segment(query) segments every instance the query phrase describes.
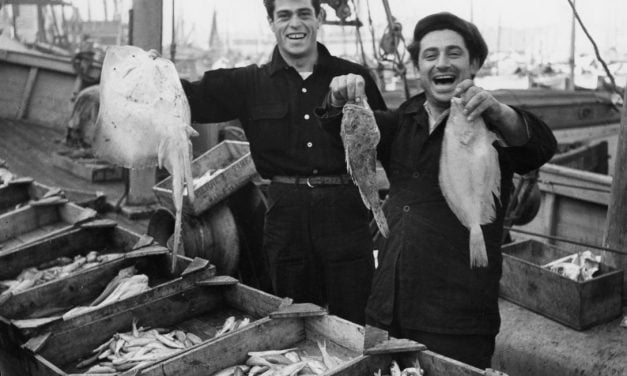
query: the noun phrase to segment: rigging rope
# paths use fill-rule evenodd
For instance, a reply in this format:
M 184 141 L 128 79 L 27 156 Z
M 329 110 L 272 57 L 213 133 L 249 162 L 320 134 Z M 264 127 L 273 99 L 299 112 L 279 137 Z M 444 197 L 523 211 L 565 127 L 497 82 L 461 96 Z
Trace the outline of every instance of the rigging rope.
M 580 17 L 577 11 L 573 0 L 567 0 L 567 1 L 572 9 L 574 15 L 585 34 L 591 43 L 595 52 L 596 57 L 602 65 L 607 75 L 610 79 L 613 89 L 622 99 L 623 95 L 618 88 L 614 78 L 603 58 L 600 55 L 598 47 L 596 43 L 588 31 Z

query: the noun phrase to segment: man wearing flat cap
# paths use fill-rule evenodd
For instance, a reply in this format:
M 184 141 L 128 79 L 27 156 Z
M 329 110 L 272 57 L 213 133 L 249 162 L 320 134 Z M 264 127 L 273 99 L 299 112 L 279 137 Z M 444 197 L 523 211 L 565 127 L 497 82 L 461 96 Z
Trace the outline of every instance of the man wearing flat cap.
M 422 18 L 415 27 L 413 43 L 408 47 L 413 62 L 419 72 L 423 92 L 411 98 L 394 111 L 375 111 L 375 117 L 381 133 L 378 155 L 390 181 L 390 189 L 385 211 L 390 227 L 390 235 L 379 251 L 378 262 L 366 311 L 368 323 L 388 330 L 393 337 L 413 339 L 426 345 L 430 350 L 482 369 L 489 368 L 500 323 L 498 303 L 498 287 L 502 269 L 501 242 L 504 214 L 513 187 L 512 178 L 514 172 L 522 174 L 538 168 L 552 157 L 556 148 L 555 138 L 544 122 L 530 113 L 500 103 L 490 93 L 474 85 L 473 78 L 487 57 L 488 49 L 476 26 L 450 13 L 438 13 Z M 471 267 L 469 260 L 469 232 L 450 209 L 442 193 L 438 179 L 442 143 L 452 97 L 461 97 L 465 114 L 470 120 L 482 117 L 489 129 L 500 137 L 492 146 L 497 150 L 501 175 L 501 196 L 496 209 L 496 218 L 490 223 L 481 226 L 487 249 L 488 265 L 481 267 Z M 319 114 L 327 131 L 338 132 L 342 106 L 348 101 L 364 101 L 364 79 L 357 75 L 334 77 L 330 92 Z

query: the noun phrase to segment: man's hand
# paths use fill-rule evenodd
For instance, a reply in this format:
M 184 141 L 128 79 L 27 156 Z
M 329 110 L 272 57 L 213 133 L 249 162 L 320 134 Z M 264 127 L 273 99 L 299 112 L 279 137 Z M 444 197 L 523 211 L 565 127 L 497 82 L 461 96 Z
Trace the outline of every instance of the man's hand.
M 333 78 L 329 86 L 331 90 L 331 105 L 335 107 L 343 107 L 348 102 L 355 102 L 359 103 L 366 100 L 365 87 L 365 81 L 362 76 L 354 74 L 349 74 L 347 75 L 337 76 Z
M 513 108 L 496 100 L 492 94 L 480 87 L 474 85 L 472 80 L 468 79 L 461 82 L 456 88 L 453 95 L 461 97 L 465 107 L 463 112 L 470 122 L 482 116 L 483 116 L 498 129 L 509 146 L 520 146 L 527 142 L 530 136 L 527 127 L 522 118 Z
M 481 115 L 485 115 L 489 120 L 496 121 L 501 120 L 503 108 L 501 103 L 496 100 L 492 94 L 480 87 L 474 85 L 473 81 L 469 79 L 466 79 L 457 86 L 453 95 L 461 97 L 464 104 L 464 113 L 468 118 L 469 121 L 479 118 Z
M 151 59 L 155 60 L 156 58 L 160 57 L 160 53 L 156 50 L 155 49 L 151 49 L 148 51 L 148 55 Z

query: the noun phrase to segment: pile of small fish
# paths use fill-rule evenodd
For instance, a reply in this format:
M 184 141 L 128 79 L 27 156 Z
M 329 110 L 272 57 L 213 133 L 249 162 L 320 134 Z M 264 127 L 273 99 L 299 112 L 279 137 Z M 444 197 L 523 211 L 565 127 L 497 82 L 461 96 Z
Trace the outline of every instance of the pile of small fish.
M 4 290 L 0 295 L 8 294 L 10 293 L 15 294 L 23 291 L 38 285 L 63 278 L 75 273 L 97 266 L 101 264 L 124 256 L 122 253 L 112 253 L 100 254 L 96 251 L 91 251 L 86 256 L 78 255 L 73 258 L 65 257 L 59 257 L 55 259 L 41 264 L 36 267 L 30 267 L 23 270 L 15 279 L 0 281 L 0 290 Z
M 193 178 L 193 186 L 194 190 L 196 190 L 224 171 L 223 167 L 218 169 L 209 169 L 202 175 L 196 178 Z M 187 191 L 185 187 L 185 195 L 187 195 Z
M 229 316 L 225 321 L 221 328 L 215 334 L 214 338 L 236 330 L 242 328 L 250 323 L 250 318 L 237 319 L 233 316 Z
M 139 294 L 149 289 L 148 278 L 145 274 L 136 275 L 137 271 L 134 266 L 130 266 L 119 271 L 117 276 L 113 278 L 98 297 L 88 305 L 76 307 L 64 314 L 62 319 L 67 320 L 73 317 L 95 310 L 99 308 Z
M 324 374 L 330 370 L 337 368 L 342 362 L 341 360 L 328 354 L 326 347 L 326 343 L 322 344 L 318 341 L 318 346 L 322 355 L 321 357 L 309 356 L 304 352 L 296 348 L 255 352 L 249 352 L 246 363 L 229 367 L 214 374 L 213 376 L 312 376 Z
M 590 280 L 598 275 L 601 260 L 601 256 L 595 256 L 589 251 L 580 252 L 551 262 L 545 265 L 544 268 L 561 275 L 572 280 L 581 282 Z
M 417 359 L 413 366 L 414 367 L 409 367 L 401 370 L 397 362 L 393 360 L 390 366 L 390 372 L 389 376 L 424 376 L 424 370 L 420 366 Z M 387 374 L 382 374 L 382 370 L 378 370 L 378 372 L 374 373 L 374 376 L 387 376 Z
M 78 369 L 90 368 L 83 372 L 89 374 L 112 374 L 143 367 L 168 357 L 184 349 L 200 344 L 202 340 L 196 335 L 179 330 L 168 331 L 161 328 L 150 329 L 138 328 L 134 321 L 130 332 L 117 333 L 110 339 L 92 351 L 94 355 L 82 361 L 77 365 Z

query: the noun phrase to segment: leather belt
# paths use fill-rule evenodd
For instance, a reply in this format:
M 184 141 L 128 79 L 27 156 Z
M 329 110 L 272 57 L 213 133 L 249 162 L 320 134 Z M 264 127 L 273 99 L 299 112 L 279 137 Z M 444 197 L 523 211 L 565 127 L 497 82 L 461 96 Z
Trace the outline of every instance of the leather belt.
M 348 175 L 337 175 L 333 176 L 312 176 L 308 177 L 290 176 L 274 176 L 271 181 L 277 183 L 290 184 L 299 184 L 306 185 L 311 188 L 318 186 L 341 185 L 352 184 L 352 178 Z

